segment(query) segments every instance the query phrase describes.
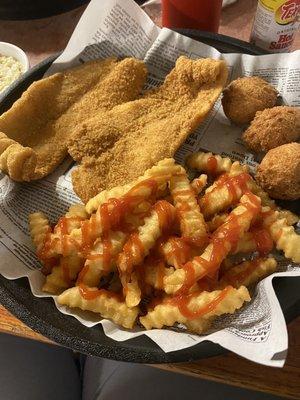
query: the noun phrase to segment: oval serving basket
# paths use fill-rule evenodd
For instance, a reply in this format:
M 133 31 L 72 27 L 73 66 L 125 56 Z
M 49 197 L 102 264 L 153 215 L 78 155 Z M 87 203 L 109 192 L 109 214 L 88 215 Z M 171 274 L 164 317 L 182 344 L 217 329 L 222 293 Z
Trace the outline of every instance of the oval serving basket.
M 85 327 L 73 317 L 64 315 L 57 310 L 51 298 L 35 298 L 31 292 L 27 278 L 8 280 L 0 275 L 0 303 L 31 328 L 59 344 L 85 354 L 122 361 L 142 363 L 161 363 L 189 361 L 222 354 L 227 351 L 220 346 L 206 341 L 189 348 L 175 352 L 165 353 L 150 339 L 143 335 L 127 341 L 121 342 L 114 341 L 105 335 L 100 324 L 90 329 Z M 225 36 L 192 30 L 177 30 L 181 33 L 194 39 L 210 45 L 225 53 L 234 52 L 256 55 L 265 54 L 261 51 L 248 43 Z M 300 278 L 275 278 L 273 283 L 287 321 L 291 320 L 300 314 L 300 294 L 299 290 Z M 33 81 L 40 79 L 58 55 L 55 55 L 42 62 L 26 73 L 7 90 L 0 98 L 0 114 L 7 110 L 21 95 Z M 288 208 L 295 209 L 295 204 L 289 204 Z

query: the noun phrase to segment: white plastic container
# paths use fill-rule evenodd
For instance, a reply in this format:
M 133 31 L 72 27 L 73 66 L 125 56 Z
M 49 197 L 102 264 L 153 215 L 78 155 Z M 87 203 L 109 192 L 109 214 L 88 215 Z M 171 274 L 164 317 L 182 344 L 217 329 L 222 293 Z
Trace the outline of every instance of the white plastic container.
M 20 76 L 29 69 L 29 62 L 28 58 L 23 50 L 16 46 L 12 44 L 4 42 L 0 42 L 0 56 L 9 57 L 11 57 L 19 62 L 20 68 L 12 59 L 8 59 L 4 58 L 4 64 L 1 64 L 0 77 L 0 94 L 6 89 Z M 3 57 L 1 59 L 3 63 Z
M 9 56 L 13 57 L 21 63 L 23 67 L 25 73 L 29 68 L 29 62 L 28 58 L 25 53 L 22 49 L 10 43 L 4 42 L 0 42 L 0 55 Z
M 275 53 L 286 52 L 290 51 L 296 32 L 299 28 L 300 24 L 299 20 L 300 14 L 300 0 L 258 0 L 258 5 L 251 33 L 250 42 L 255 45 L 270 52 Z

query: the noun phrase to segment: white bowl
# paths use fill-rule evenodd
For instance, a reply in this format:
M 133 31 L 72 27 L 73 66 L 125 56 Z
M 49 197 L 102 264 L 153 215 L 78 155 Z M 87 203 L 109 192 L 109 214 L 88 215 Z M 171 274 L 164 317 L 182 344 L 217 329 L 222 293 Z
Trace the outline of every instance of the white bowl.
M 0 42 L 0 55 L 6 56 L 10 56 L 14 58 L 18 61 L 20 62 L 23 67 L 23 72 L 24 72 L 28 71 L 30 66 L 28 58 L 23 50 L 16 46 L 10 43 L 4 42 Z

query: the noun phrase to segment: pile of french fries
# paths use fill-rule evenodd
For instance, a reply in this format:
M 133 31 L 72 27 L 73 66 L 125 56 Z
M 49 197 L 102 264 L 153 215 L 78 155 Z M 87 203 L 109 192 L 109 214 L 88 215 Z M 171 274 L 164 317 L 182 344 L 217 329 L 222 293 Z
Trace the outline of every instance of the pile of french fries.
M 184 167 L 175 163 L 174 159 L 164 159 L 135 181 L 123 186 L 103 191 L 89 201 L 86 205 L 76 204 L 52 228 L 45 214 L 38 212 L 30 215 L 29 219 L 31 236 L 36 249 L 37 256 L 43 265 L 42 271 L 46 275 L 43 291 L 57 296 L 58 303 L 73 308 L 92 311 L 126 328 L 133 328 L 137 323 L 147 329 L 184 325 L 190 332 L 203 333 L 208 329 L 215 318 L 223 314 L 235 312 L 251 299 L 247 287 L 276 271 L 277 265 L 275 258 L 270 254 L 274 247 L 295 263 L 300 263 L 300 237 L 292 227 L 298 220 L 297 216 L 286 210 L 280 210 L 249 174 L 247 167 L 217 155 L 199 152 L 187 158 L 187 168 L 198 171 L 198 177 L 191 182 Z M 236 265 L 236 254 L 241 255 L 245 261 Z

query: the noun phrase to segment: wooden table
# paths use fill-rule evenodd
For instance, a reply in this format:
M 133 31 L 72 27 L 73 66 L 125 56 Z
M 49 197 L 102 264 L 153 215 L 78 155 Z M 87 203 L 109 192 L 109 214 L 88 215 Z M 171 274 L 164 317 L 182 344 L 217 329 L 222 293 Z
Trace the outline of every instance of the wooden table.
M 157 367 L 202 378 L 246 388 L 267 392 L 295 399 L 300 399 L 300 318 L 296 318 L 288 327 L 289 333 L 289 352 L 285 367 L 281 369 L 264 367 L 248 361 L 230 353 L 224 356 L 214 357 L 196 362 L 161 365 Z M 14 43 L 24 49 L 29 57 L 32 66 L 46 57 L 64 48 L 85 7 L 81 7 L 68 13 L 58 16 L 40 20 L 30 21 L 0 21 L 0 40 Z M 248 40 L 250 33 L 257 2 L 256 0 L 239 0 L 237 3 L 223 10 L 220 28 L 221 33 L 244 40 Z M 33 331 L 20 321 L 14 317 L 4 308 L 0 306 L 0 331 L 48 343 L 52 343 L 46 338 Z M 300 33 L 297 34 L 293 49 L 300 49 Z M 158 24 L 160 20 L 159 13 L 154 10 L 151 16 Z

